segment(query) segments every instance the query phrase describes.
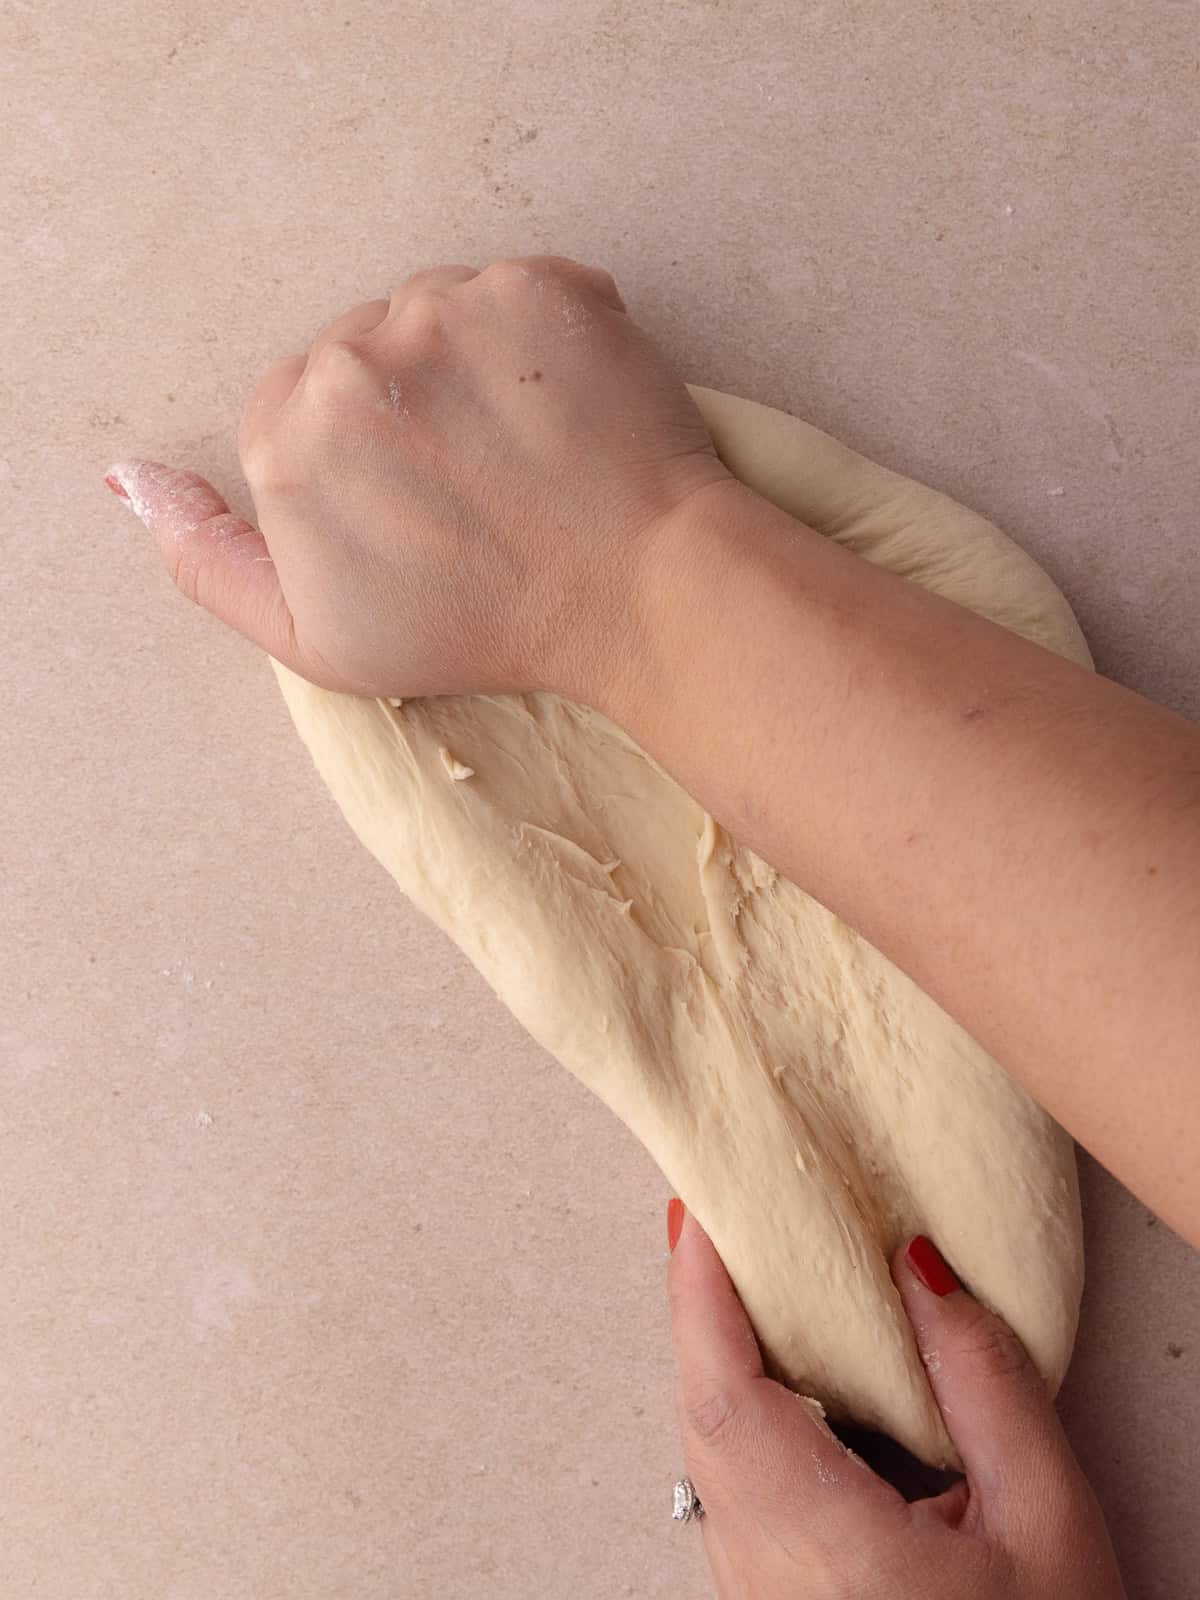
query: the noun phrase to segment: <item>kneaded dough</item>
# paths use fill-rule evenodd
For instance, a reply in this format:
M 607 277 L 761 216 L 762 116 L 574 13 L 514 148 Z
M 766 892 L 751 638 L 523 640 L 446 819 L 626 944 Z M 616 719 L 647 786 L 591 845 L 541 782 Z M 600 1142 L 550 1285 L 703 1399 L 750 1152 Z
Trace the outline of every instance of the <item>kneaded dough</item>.
M 915 1231 L 931 1234 L 970 1287 L 1014 1326 L 1052 1390 L 1070 1359 L 1082 1284 L 1081 1228 L 1071 1141 L 958 1025 L 872 946 L 737 841 L 603 715 L 547 693 L 389 701 L 330 694 L 276 666 L 286 702 L 319 770 L 357 834 L 412 899 L 457 942 L 523 1024 L 633 1130 L 718 1247 L 752 1320 L 771 1371 L 831 1413 L 886 1432 L 929 1463 L 957 1464 L 887 1266 L 893 1248 Z M 1081 663 L 1092 664 L 1071 610 L 1048 577 L 994 526 L 932 490 L 882 469 L 791 415 L 699 388 L 692 392 L 730 470 L 779 506 L 846 547 Z

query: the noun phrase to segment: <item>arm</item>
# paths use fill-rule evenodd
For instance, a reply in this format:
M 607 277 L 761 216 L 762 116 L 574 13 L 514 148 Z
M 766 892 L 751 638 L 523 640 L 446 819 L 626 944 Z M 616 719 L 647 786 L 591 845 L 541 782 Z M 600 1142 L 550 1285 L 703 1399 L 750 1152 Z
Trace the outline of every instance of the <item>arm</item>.
M 1200 1006 L 1200 729 L 836 548 L 734 482 L 718 460 L 698 412 L 656 347 L 630 321 L 609 275 L 553 258 L 418 273 L 389 298 L 353 308 L 320 333 L 307 356 L 279 363 L 260 383 L 243 417 L 239 443 L 260 526 L 243 523 L 202 479 L 153 463 L 124 463 L 109 480 L 154 531 L 171 574 L 184 592 L 302 675 L 331 689 L 394 697 L 551 688 L 606 709 L 732 830 L 860 930 L 934 996 L 1095 1153 L 1182 1232 L 1200 1244 L 1200 1082 L 1193 1067 Z
M 1200 1244 L 1200 1074 L 1200 731 L 1186 721 L 844 551 L 732 482 L 701 491 L 661 525 L 636 646 L 620 675 L 603 678 L 602 706 L 738 836 L 851 923 L 935 997 L 1078 1138 L 1184 1235 Z
M 766 1376 L 750 1324 L 711 1241 L 676 1200 L 668 1214 L 668 1283 L 677 1369 L 676 1402 L 687 1469 L 706 1511 L 700 1526 L 720 1600 L 810 1600 L 852 1595 L 907 1600 L 1126 1600 L 1100 1510 L 1067 1442 L 1044 1385 L 1011 1330 L 970 1296 L 928 1239 L 916 1238 L 892 1260 L 892 1276 L 926 1363 L 931 1390 L 964 1462 L 965 1476 L 943 1492 L 908 1502 L 841 1441 L 815 1409 Z

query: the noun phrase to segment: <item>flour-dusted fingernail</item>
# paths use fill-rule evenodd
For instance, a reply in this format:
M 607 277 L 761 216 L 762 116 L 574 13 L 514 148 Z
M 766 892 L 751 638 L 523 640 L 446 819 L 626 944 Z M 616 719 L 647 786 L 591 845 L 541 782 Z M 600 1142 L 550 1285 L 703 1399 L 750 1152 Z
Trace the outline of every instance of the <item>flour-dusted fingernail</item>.
M 104 478 L 106 484 L 144 524 L 148 525 L 148 508 L 145 498 L 138 490 L 142 469 L 148 464 L 136 458 L 113 464 Z

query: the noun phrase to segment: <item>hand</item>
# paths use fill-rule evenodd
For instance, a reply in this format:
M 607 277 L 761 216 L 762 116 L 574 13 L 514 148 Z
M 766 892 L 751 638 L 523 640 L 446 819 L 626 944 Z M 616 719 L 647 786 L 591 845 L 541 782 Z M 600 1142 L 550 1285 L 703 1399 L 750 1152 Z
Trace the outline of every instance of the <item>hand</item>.
M 256 529 L 232 515 L 216 490 L 194 475 L 152 462 L 122 462 L 107 479 L 157 535 L 168 567 L 182 591 L 301 674 L 324 686 L 380 696 L 552 687 L 587 698 L 594 678 L 622 659 L 621 641 L 637 623 L 638 564 L 660 519 L 698 490 L 727 477 L 687 390 L 649 338 L 631 322 L 609 274 L 554 257 L 500 262 L 483 271 L 448 266 L 413 276 L 388 299 L 362 304 L 329 324 L 307 354 L 274 366 L 258 385 L 240 425 L 240 454 L 260 523 Z
M 721 1600 L 1107 1600 L 1122 1600 L 1124 1592 L 1099 1508 L 1068 1444 L 1044 1386 L 1014 1334 L 958 1285 L 935 1252 L 928 1286 L 905 1252 L 897 1252 L 892 1272 L 927 1365 L 931 1386 L 966 1469 L 966 1478 L 935 1498 L 908 1503 L 837 1439 L 811 1405 L 767 1377 L 746 1314 L 707 1234 L 687 1215 L 670 1261 L 669 1284 L 678 1372 L 677 1397 L 686 1468 L 706 1512 L 700 1524 Z

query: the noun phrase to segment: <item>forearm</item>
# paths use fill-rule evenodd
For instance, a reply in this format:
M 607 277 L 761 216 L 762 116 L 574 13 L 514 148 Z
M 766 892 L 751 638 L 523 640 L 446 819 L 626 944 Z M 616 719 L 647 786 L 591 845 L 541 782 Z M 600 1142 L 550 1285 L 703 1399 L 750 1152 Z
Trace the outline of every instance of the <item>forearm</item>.
M 1194 1064 L 1200 1017 L 1200 729 L 1143 700 L 837 548 L 743 490 L 707 492 L 669 524 L 656 551 L 630 669 L 611 685 L 605 707 L 733 832 L 864 934 L 936 998 L 1080 1140 L 1183 1233 L 1200 1243 L 1200 1187 L 1193 1153 L 1200 1144 L 1200 1090 Z

